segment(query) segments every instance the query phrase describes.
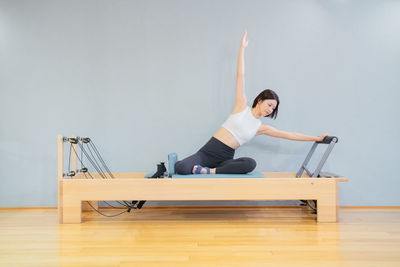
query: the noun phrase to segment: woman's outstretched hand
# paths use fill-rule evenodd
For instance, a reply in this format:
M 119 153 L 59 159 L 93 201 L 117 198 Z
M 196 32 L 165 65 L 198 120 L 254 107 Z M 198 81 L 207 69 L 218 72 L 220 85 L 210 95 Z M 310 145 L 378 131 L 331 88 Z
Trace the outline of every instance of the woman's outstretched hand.
M 247 34 L 247 30 L 246 29 L 242 37 L 241 42 L 241 48 L 246 48 L 248 44 Z

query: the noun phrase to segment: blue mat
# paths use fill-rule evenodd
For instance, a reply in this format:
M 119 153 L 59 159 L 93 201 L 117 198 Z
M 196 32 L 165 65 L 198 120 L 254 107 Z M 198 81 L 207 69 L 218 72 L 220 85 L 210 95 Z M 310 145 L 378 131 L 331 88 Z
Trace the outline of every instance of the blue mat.
M 173 173 L 172 178 L 265 178 L 265 177 L 262 173 L 258 172 L 250 172 L 252 173 L 244 174 L 196 174 L 186 175 L 174 174 Z M 145 176 L 146 178 L 150 178 L 153 174 L 154 173 L 150 173 Z

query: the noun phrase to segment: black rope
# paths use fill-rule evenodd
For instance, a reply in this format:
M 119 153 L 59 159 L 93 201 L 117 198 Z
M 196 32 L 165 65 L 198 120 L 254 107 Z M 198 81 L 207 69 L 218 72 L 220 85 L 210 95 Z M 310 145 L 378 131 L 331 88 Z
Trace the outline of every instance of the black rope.
M 105 163 L 103 159 L 98 151 L 96 146 L 95 145 L 93 141 L 91 142 L 90 143 L 95 152 L 98 156 L 100 160 L 103 164 L 103 165 L 108 172 L 112 178 L 114 178 L 111 172 Z
M 81 165 L 81 169 L 86 168 L 84 167 L 82 161 L 83 163 L 83 153 L 81 149 L 81 159 L 82 157 Z M 78 156 L 77 155 L 77 157 L 78 157 Z
M 88 149 L 90 153 L 93 158 L 93 160 L 104 175 L 106 177 L 105 173 L 102 169 L 100 165 L 97 161 L 95 156 L 93 154 L 89 146 L 86 144 Z
M 94 140 L 90 140 L 90 145 L 89 147 L 88 143 L 86 143 L 88 149 L 91 154 L 95 160 L 101 170 L 100 164 L 98 164 L 97 159 L 96 161 L 94 154 L 93 156 L 92 150 L 93 149 L 93 150 L 97 156 L 97 157 L 102 164 L 104 169 L 107 171 L 108 171 L 109 176 L 114 179 L 114 177 L 109 169 L 107 165 L 103 159 L 93 141 Z M 126 205 L 127 206 L 131 207 L 131 206 L 128 202 L 123 200 L 123 201 Z M 90 147 L 91 145 L 92 149 L 90 149 Z M 120 202 L 117 203 L 121 204 Z M 104 174 L 105 176 L 105 173 Z
M 81 151 L 83 151 L 83 153 L 84 153 L 86 157 L 92 165 L 101 176 L 103 179 L 107 179 L 104 175 L 102 171 L 98 169 L 98 168 L 94 162 L 93 161 L 88 154 L 85 149 L 84 149 L 82 144 L 78 143 L 78 144 L 80 147 Z
M 87 168 L 86 167 L 83 163 L 83 158 L 80 158 L 77 153 L 75 149 L 76 148 L 73 148 L 74 152 L 77 157 L 77 158 L 81 164 L 82 167 L 83 165 L 83 168 Z M 101 201 L 103 202 L 111 207 L 117 208 L 111 205 L 107 202 L 105 201 Z M 90 176 L 91 179 L 95 179 L 94 178 L 90 173 L 86 173 Z M 85 172 L 84 174 L 85 178 L 88 179 L 86 175 L 86 174 Z M 119 204 L 121 204 L 120 202 Z
M 95 159 L 92 159 L 86 150 L 85 150 L 83 145 L 81 144 L 79 144 L 81 150 L 85 155 L 87 159 L 88 159 L 92 166 L 103 179 L 107 179 L 107 178 L 104 174 L 103 172 L 98 166 L 94 160 Z
M 88 153 L 86 151 L 83 145 L 79 143 L 79 145 L 81 149 L 84 153 L 92 165 L 97 171 L 101 176 L 103 179 L 107 179 L 106 175 L 105 174 L 98 165 L 97 162 L 94 157 L 92 153 L 92 155 L 94 158 L 93 160 Z M 119 204 L 128 208 L 135 208 L 135 207 L 130 205 L 127 201 L 122 201 L 125 203 L 122 203 L 118 201 L 115 201 Z M 112 176 L 111 174 L 111 178 L 115 178 Z
M 107 166 L 107 165 L 101 156 L 96 147 L 94 144 L 93 140 L 89 140 L 91 141 L 89 142 L 91 145 L 93 150 L 97 156 L 99 160 L 102 164 L 104 168 L 105 169 L 107 170 L 110 177 L 114 179 L 114 177 L 111 172 Z M 89 151 L 93 158 L 93 160 L 92 161 L 96 163 L 98 167 L 101 171 L 104 176 L 105 177 L 106 177 L 105 173 L 104 173 L 92 152 L 89 145 L 86 143 L 87 146 Z M 118 201 L 116 202 L 127 207 L 136 208 L 132 206 L 127 202 L 128 201 L 123 200 L 124 204 Z M 80 147 L 84 149 L 83 145 Z
M 110 204 L 106 201 L 102 200 L 104 201 L 99 201 L 102 202 L 109 206 L 113 208 L 119 208 Z M 119 202 L 120 201 L 116 201 L 117 203 L 124 206 L 129 209 L 130 207 L 131 209 L 133 208 L 137 209 L 135 207 L 128 205 L 130 206 L 125 206 L 124 204 Z M 86 173 L 84 173 L 85 178 L 88 179 L 90 179 L 86 177 Z M 91 178 L 93 179 L 92 175 Z M 89 172 L 88 174 L 90 175 Z M 88 200 L 87 202 L 89 202 Z
M 84 167 L 85 168 L 86 168 L 83 164 L 82 159 L 78 157 L 80 156 L 77 155 L 77 153 L 75 149 L 74 147 L 73 149 L 78 159 Z M 94 179 L 92 175 L 89 173 L 87 174 L 92 178 L 90 179 Z M 85 175 L 86 178 L 86 173 L 84 173 Z
M 87 202 L 95 211 L 101 215 L 105 216 L 106 217 L 114 217 L 118 216 L 122 214 L 130 211 L 130 209 L 128 209 L 120 213 L 112 215 L 107 215 L 101 212 L 92 206 L 88 200 Z
M 135 209 L 137 207 L 132 206 L 128 203 L 125 201 L 122 203 L 118 201 L 115 201 L 119 204 L 126 207 L 126 208 L 130 209 L 134 208 Z M 86 167 L 83 163 L 83 158 L 80 158 L 78 155 L 78 154 L 73 146 L 71 146 L 74 151 L 74 152 L 77 157 L 77 158 L 83 167 L 86 168 Z M 113 206 L 106 201 L 101 201 L 103 202 L 111 207 L 117 208 Z M 92 164 L 93 166 L 93 164 L 90 158 L 88 158 L 88 154 L 86 152 L 85 154 L 86 156 Z M 92 178 L 90 179 L 94 179 L 94 178 L 88 171 L 88 175 Z M 84 175 L 87 180 L 86 174 L 85 172 Z M 105 178 L 102 176 L 103 179 L 108 179 L 106 178 Z M 81 150 L 82 152 L 82 148 L 81 146 Z

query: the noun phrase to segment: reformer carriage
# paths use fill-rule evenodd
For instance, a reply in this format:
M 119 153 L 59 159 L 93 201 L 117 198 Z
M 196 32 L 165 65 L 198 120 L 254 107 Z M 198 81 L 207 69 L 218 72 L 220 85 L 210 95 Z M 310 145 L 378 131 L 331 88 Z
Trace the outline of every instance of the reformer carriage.
M 82 159 L 77 151 L 79 147 L 81 155 L 85 152 L 83 145 L 93 142 L 88 138 L 82 138 L 75 136 L 68 138 L 58 135 L 58 207 L 59 223 L 81 223 L 82 210 L 93 209 L 98 210 L 98 201 L 111 201 L 125 199 L 135 200 L 118 202 L 129 209 L 136 208 L 132 205 L 139 200 L 158 201 L 219 200 L 302 200 L 316 210 L 318 222 L 338 222 L 338 204 L 339 192 L 338 183 L 348 181 L 348 179 L 338 175 L 322 172 L 322 168 L 338 139 L 334 137 L 326 137 L 322 142 L 315 142 L 298 172 L 264 172 L 256 174 L 242 175 L 226 175 L 222 177 L 217 176 L 204 178 L 200 175 L 194 175 L 180 176 L 170 173 L 171 178 L 157 179 L 148 179 L 146 173 L 111 173 L 105 164 L 101 167 L 104 162 L 94 145 L 92 147 L 91 156 L 97 155 L 100 162 L 93 162 L 96 173 L 90 172 L 82 163 Z M 307 166 L 318 144 L 328 144 L 328 147 L 314 172 L 310 171 Z M 64 174 L 64 142 L 70 143 L 70 164 L 73 169 Z M 82 166 L 78 171 L 78 159 Z

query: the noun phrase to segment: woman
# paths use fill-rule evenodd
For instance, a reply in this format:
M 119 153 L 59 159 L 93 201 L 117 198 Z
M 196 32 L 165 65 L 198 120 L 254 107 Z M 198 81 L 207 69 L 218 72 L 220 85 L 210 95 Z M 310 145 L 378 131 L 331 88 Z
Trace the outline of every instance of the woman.
M 247 35 L 246 30 L 241 40 L 239 52 L 236 88 L 236 105 L 233 111 L 229 117 L 208 142 L 195 154 L 175 163 L 175 171 L 179 174 L 218 174 L 222 173 L 227 174 L 244 174 L 250 172 L 255 169 L 256 163 L 254 159 L 245 157 L 233 159 L 234 155 L 236 149 L 255 136 L 263 134 L 275 137 L 300 141 L 321 141 L 329 133 L 325 133 L 318 137 L 309 136 L 298 133 L 282 131 L 262 123 L 259 118 L 262 116 L 275 119 L 278 113 L 279 99 L 277 95 L 274 91 L 268 89 L 261 92 L 255 99 L 251 108 L 247 106 L 247 101 L 244 90 L 244 51 L 248 44 Z

